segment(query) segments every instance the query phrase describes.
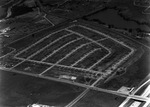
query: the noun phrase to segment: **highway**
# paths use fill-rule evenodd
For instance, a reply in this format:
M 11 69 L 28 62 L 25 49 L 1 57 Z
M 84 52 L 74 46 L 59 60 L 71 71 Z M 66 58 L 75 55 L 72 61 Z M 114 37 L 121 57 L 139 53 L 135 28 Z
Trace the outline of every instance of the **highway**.
M 149 79 L 142 84 L 134 91 L 133 92 L 131 95 L 126 98 L 126 100 L 118 107 L 125 107 L 123 106 L 127 105 L 130 100 L 130 99 L 134 99 L 140 101 L 138 100 L 143 101 L 147 102 L 146 103 L 144 106 L 144 107 L 148 107 L 145 105 L 148 105 L 150 102 L 150 98 L 146 97 L 150 94 L 150 86 L 149 82 L 150 84 L 150 79 Z M 137 92 L 141 90 L 142 89 L 142 91 L 141 95 L 136 95 Z M 146 88 L 144 91 L 142 88 L 143 87 L 146 86 Z

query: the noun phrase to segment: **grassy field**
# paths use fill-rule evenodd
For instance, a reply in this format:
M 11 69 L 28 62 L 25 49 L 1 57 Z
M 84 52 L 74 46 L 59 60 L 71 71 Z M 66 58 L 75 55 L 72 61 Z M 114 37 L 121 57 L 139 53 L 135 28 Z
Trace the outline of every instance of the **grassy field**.
M 92 43 L 87 45 L 86 45 L 78 49 L 77 50 L 77 51 L 73 53 L 66 58 L 62 61 L 61 60 L 60 64 L 70 66 L 70 65 L 76 63 L 74 62 L 78 61 L 78 59 L 82 58 L 85 54 L 90 52 L 91 51 L 95 49 L 100 48 L 97 44 Z
M 119 0 L 110 0 L 112 1 L 108 3 L 105 8 L 101 10 L 86 17 L 85 20 L 87 20 L 93 22 L 99 23 L 103 24 L 102 23 L 106 25 L 110 25 L 115 28 L 119 29 L 123 29 L 129 31 L 129 29 L 133 31 L 131 31 L 132 33 L 136 32 L 136 29 L 139 29 L 143 31 L 149 32 L 150 22 L 150 15 L 148 14 L 143 14 L 143 12 L 145 9 L 146 8 L 142 7 L 135 6 L 133 2 L 135 0 L 127 0 L 123 1 Z
M 17 59 L 9 57 L 10 58 L 1 58 L 0 61 L 0 66 L 3 67 L 10 68 L 17 64 L 21 62 L 22 60 Z
M 14 18 L 10 18 L 4 21 L 0 22 L 1 25 L 0 30 L 2 30 L 8 28 L 9 30 L 2 35 L 4 35 L 3 41 L 3 45 L 7 45 L 7 44 L 11 43 L 11 42 L 26 36 L 42 29 L 47 28 L 51 26 L 53 26 L 43 18 L 40 16 L 38 16 L 36 12 L 32 12 L 27 14 L 26 14 L 23 16 L 18 17 Z M 6 35 L 8 35 L 8 37 L 4 36 Z
M 76 27 L 72 27 L 68 30 L 71 30 L 81 34 L 84 35 L 84 36 L 97 41 L 98 40 L 105 38 L 106 38 L 106 37 L 95 32 L 84 28 L 79 26 L 74 26 Z
M 114 78 L 106 83 L 102 85 L 98 86 L 99 87 L 107 89 L 116 90 L 117 90 L 123 86 L 130 87 L 137 87 L 140 82 L 142 82 L 142 81 L 149 73 L 149 61 L 150 63 L 149 57 L 149 53 L 147 50 L 140 59 L 136 62 L 127 68 L 126 73 L 124 75 Z
M 32 77 L 14 73 L 12 73 L 5 71 L 0 71 L 0 79 L 1 83 L 0 92 L 1 97 L 0 98 L 0 106 L 15 107 L 25 107 L 30 104 L 37 103 L 44 104 L 52 106 L 56 106 L 63 107 L 66 105 L 81 93 L 84 89 L 79 87 L 66 84 L 62 83 L 60 83 L 43 79 Z
M 33 54 L 47 45 L 59 38 L 58 36 L 60 36 L 60 37 L 64 35 L 62 32 L 59 32 L 57 37 L 57 34 L 55 34 L 47 38 L 45 38 L 44 40 L 41 41 L 41 42 L 38 42 L 37 44 L 32 46 L 32 47 L 27 50 L 19 55 L 18 55 L 19 57 L 26 58 L 29 56 Z M 55 43 L 52 46 L 53 46 L 59 43 Z M 47 51 L 49 51 L 47 50 Z M 48 48 L 47 49 L 48 49 Z M 40 55 L 41 56 L 41 55 Z
M 76 103 L 73 107 L 117 107 L 126 99 L 123 97 L 117 96 L 115 95 L 102 92 L 94 91 L 89 91 L 83 98 Z
M 2 5 L 10 1 L 11 0 L 1 0 L 0 3 Z
M 14 68 L 16 70 L 19 72 L 27 72 L 33 74 L 40 74 L 41 73 L 48 68 L 52 66 L 51 65 L 43 64 L 38 63 L 29 61 L 26 61 L 22 63 Z
M 92 66 L 94 62 L 95 63 L 98 62 L 100 60 L 106 55 L 108 54 L 108 51 L 102 48 L 98 50 L 93 52 L 93 53 L 87 56 L 86 58 L 79 62 L 75 65 L 73 66 L 86 69 Z
M 80 46 L 89 42 L 88 40 L 84 39 L 80 39 L 78 40 L 77 40 L 67 45 L 55 53 L 51 55 L 48 59 L 55 60 L 52 62 L 55 62 L 61 59 L 67 55 L 69 53 L 73 51 L 71 50 L 73 50 Z

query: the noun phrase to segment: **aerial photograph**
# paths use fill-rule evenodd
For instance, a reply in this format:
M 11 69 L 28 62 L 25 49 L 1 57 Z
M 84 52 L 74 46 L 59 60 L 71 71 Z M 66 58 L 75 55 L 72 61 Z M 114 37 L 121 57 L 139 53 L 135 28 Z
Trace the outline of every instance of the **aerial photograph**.
M 150 0 L 0 0 L 0 107 L 150 107 Z

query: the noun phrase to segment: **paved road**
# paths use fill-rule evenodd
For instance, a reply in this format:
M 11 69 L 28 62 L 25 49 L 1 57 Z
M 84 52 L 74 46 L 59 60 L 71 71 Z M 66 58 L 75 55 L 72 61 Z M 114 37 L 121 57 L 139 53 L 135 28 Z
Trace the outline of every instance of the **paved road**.
M 129 104 L 127 103 L 129 103 L 131 98 L 139 101 L 146 101 L 146 105 L 145 103 L 144 107 L 148 107 L 147 106 L 150 102 L 150 98 L 147 97 L 148 94 L 150 94 L 150 87 L 149 82 L 150 84 L 150 79 L 149 79 L 146 81 L 137 88 L 132 94 L 127 97 L 127 99 L 118 107 L 124 107 L 124 106 Z M 142 92 L 141 95 L 137 95 L 135 94 L 139 91 L 142 90 L 143 94 Z M 143 90 L 142 87 L 143 87 L 146 86 L 146 89 Z
M 96 87 L 93 86 L 95 85 L 90 85 L 92 86 L 88 85 L 82 84 L 74 82 L 72 82 L 65 80 L 55 78 L 42 76 L 43 75 L 33 74 L 24 72 L 20 72 L 18 71 L 12 70 L 5 68 L 0 67 L 1 70 L 12 72 L 19 73 L 25 75 L 27 75 L 35 77 L 43 78 L 48 80 L 59 81 L 57 82 L 67 83 L 72 85 L 76 85 L 77 86 L 86 88 L 87 89 L 83 92 L 75 99 L 66 106 L 66 107 L 70 107 L 72 106 L 78 101 L 88 92 L 90 91 L 88 90 L 94 90 L 107 93 L 114 94 L 120 96 L 131 98 L 137 100 L 144 101 L 148 101 L 149 99 L 145 97 L 134 95 L 125 94 L 120 92 L 109 90 L 103 89 Z M 94 82 L 96 83 L 92 83 L 95 84 L 99 81 Z M 142 84 L 148 83 L 146 82 Z
M 90 89 L 88 88 L 77 97 L 67 105 L 64 107 L 71 107 L 76 103 L 85 95 L 89 92 Z

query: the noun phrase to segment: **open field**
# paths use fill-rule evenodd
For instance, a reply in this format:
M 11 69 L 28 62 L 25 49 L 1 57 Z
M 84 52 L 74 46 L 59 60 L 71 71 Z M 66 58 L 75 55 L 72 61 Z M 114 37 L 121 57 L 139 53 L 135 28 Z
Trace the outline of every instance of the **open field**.
M 60 63 L 60 64 L 69 66 L 75 63 L 77 63 L 75 62 L 79 60 L 78 59 L 82 58 L 85 54 L 90 52 L 92 50 L 97 49 L 100 47 L 98 45 L 90 43 L 91 44 L 88 44 L 76 50 L 77 51 L 67 57 L 61 62 Z
M 3 45 L 7 45 L 13 41 L 15 41 L 15 40 L 29 35 L 30 34 L 34 34 L 36 32 L 42 31 L 40 30 L 43 29 L 53 26 L 50 23 L 41 16 L 36 13 L 38 12 L 31 12 L 26 14 L 25 14 L 21 16 L 14 18 L 9 18 L 4 20 L 0 22 L 1 26 L 0 30 L 3 30 L 8 29 L 5 33 L 4 32 L 2 37 L 4 37 L 3 40 Z
M 85 90 L 84 88 L 68 84 L 51 81 L 34 77 L 20 74 L 16 73 L 13 73 L 1 70 L 0 75 L 1 79 L 0 77 L 1 84 L 0 91 L 1 98 L 0 96 L 0 106 L 3 107 L 27 107 L 27 105 L 35 103 L 46 104 L 52 106 L 56 106 L 63 107 L 66 105 L 81 93 Z
M 104 57 L 104 56 L 108 54 L 108 51 L 107 51 L 103 49 L 99 50 L 97 50 L 92 53 L 85 58 L 81 61 L 77 62 L 79 63 L 74 64 L 75 67 L 84 68 L 86 69 L 92 66 L 94 62 L 95 63 L 98 62 L 98 61 Z M 100 53 L 101 53 L 101 54 L 100 55 Z
M 57 39 L 58 39 L 57 36 L 58 35 L 58 37 L 61 37 L 63 34 L 63 32 L 59 32 L 59 33 L 55 35 L 51 36 L 49 37 L 51 38 L 48 38 L 42 39 L 42 41 L 35 44 L 31 46 L 29 46 L 31 47 L 23 51 L 21 51 L 19 55 L 18 56 L 18 57 L 25 58 L 26 58 L 36 52 L 50 43 Z M 61 44 L 58 44 L 58 42 L 54 43 L 53 46 L 54 48 L 56 44 L 59 46 L 61 46 Z M 46 49 L 45 50 L 49 53 L 51 52 L 47 50 L 48 49 L 50 48 L 51 47 L 46 47 L 48 48 Z M 61 40 L 65 43 L 65 41 L 63 41 L 65 38 Z M 44 53 L 43 55 L 45 56 Z M 41 56 L 40 54 L 39 56 Z M 57 49 L 57 46 L 56 47 Z
M 9 0 L 1 0 L 0 3 L 2 5 L 3 5 L 9 2 Z
M 118 107 L 123 101 L 124 99 L 125 101 L 125 97 L 121 97 L 116 95 L 105 93 L 94 91 L 90 90 L 92 91 L 90 91 L 81 99 L 72 107 Z
M 105 46 L 112 50 L 111 54 L 106 58 L 104 58 L 106 59 L 96 64 L 96 66 L 92 69 L 94 70 L 103 69 L 101 68 L 106 68 L 107 66 L 105 65 L 110 65 L 114 63 L 114 61 L 116 61 L 120 58 L 124 56 L 126 54 L 130 52 L 131 51 L 127 48 L 120 45 L 114 41 L 111 40 L 111 39 L 107 39 L 101 42 L 104 46 Z
M 8 47 L 2 48 L 1 46 L 0 48 L 1 52 L 0 53 L 0 58 L 1 58 L 7 55 L 8 54 L 13 52 L 14 51 L 16 50 Z
M 72 28 L 68 29 L 79 33 L 83 35 L 87 35 L 85 36 L 91 39 L 96 40 L 96 41 L 107 37 L 104 36 L 99 34 L 88 29 L 83 28 L 85 27 L 76 26 L 74 27 L 70 27 Z
M 35 74 L 39 74 L 48 68 L 51 67 L 50 65 L 42 64 L 34 62 L 28 61 L 26 61 L 22 63 L 15 67 L 13 68 L 16 70 L 20 72 L 21 71 L 23 72 L 27 72 Z
M 54 61 L 51 62 L 54 62 L 58 60 L 63 58 L 64 57 L 70 52 L 80 46 L 85 44 L 89 42 L 89 41 L 83 38 L 78 38 L 80 39 L 75 39 L 75 40 L 66 45 L 62 48 L 50 56 L 48 58 L 46 61 L 50 60 L 49 59 Z
M 40 32 L 32 34 L 31 34 L 20 39 L 18 39 L 15 41 L 14 41 L 6 46 L 14 48 L 17 50 L 23 49 L 30 46 L 31 45 L 36 42 L 40 40 L 41 39 L 43 39 L 46 35 L 47 34 L 42 34 L 46 31 L 48 31 L 48 29 L 45 29 L 44 32 L 43 31 L 39 33 Z
M 114 78 L 112 78 L 109 82 L 108 80 L 105 84 L 101 85 L 97 85 L 98 87 L 110 90 L 114 90 L 116 91 L 122 87 L 123 86 L 129 87 L 133 87 L 137 88 L 139 86 L 139 82 L 140 84 L 147 76 L 148 74 L 149 76 L 149 72 L 150 66 L 149 68 L 150 59 L 149 61 L 150 53 L 149 51 L 145 51 L 141 58 L 136 62 L 127 68 L 125 73 L 122 75 L 118 76 L 114 76 Z M 142 90 L 137 92 L 140 94 L 142 93 L 144 89 L 140 89 Z M 145 88 L 144 86 L 143 88 Z

